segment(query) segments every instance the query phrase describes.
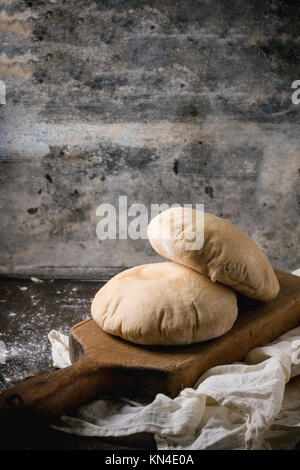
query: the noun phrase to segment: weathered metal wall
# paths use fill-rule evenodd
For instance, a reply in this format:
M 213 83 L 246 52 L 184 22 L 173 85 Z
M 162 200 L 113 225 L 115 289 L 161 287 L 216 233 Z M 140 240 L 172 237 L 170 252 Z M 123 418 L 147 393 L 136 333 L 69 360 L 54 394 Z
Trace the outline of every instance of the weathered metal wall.
M 29 274 L 108 276 L 123 267 L 159 260 L 146 240 L 125 240 L 99 241 L 96 236 L 96 207 L 103 202 L 118 203 L 118 195 L 128 195 L 128 203 L 203 203 L 207 211 L 225 218 L 241 227 L 258 242 L 275 266 L 287 269 L 298 268 L 297 247 L 299 236 L 300 107 L 291 103 L 291 83 L 300 77 L 300 3 L 295 1 L 257 0 L 126 0 L 80 1 L 76 0 L 24 1 L 3 0 L 0 15 L 1 64 L 0 77 L 7 86 L 6 105 L 0 105 L 1 121 L 1 193 L 0 208 L 2 273 Z

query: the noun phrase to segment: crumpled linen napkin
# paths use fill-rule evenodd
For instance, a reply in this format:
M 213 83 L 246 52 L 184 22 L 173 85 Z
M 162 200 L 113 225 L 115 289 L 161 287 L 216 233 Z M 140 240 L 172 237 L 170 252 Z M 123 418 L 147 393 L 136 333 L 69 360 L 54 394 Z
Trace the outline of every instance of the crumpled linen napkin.
M 194 388 L 185 388 L 174 400 L 160 393 L 153 401 L 135 401 L 124 398 L 114 399 L 104 397 L 79 407 L 70 414 L 61 417 L 61 424 L 53 427 L 65 432 L 85 436 L 123 436 L 144 432 L 149 432 L 154 434 L 158 449 L 176 450 L 217 449 L 237 450 L 248 449 L 292 449 L 300 440 L 300 326 L 278 338 L 267 346 L 256 348 L 249 352 L 244 361 L 212 368 L 200 377 Z M 68 338 L 53 329 L 49 334 L 52 350 L 53 366 L 61 368 L 69 365 Z

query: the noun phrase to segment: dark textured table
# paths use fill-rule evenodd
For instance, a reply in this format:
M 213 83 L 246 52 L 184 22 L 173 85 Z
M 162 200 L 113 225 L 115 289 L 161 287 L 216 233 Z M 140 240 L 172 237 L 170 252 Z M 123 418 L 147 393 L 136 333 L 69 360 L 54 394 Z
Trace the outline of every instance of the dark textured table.
M 4 341 L 7 352 L 6 363 L 0 365 L 0 393 L 20 381 L 28 379 L 34 374 L 39 375 L 50 372 L 53 368 L 51 361 L 51 348 L 47 335 L 53 328 L 67 335 L 71 326 L 90 315 L 90 303 L 96 292 L 104 283 L 103 281 L 57 280 L 45 280 L 41 282 L 35 282 L 29 279 L 1 277 L 0 282 L 0 340 Z M 0 423 L 0 449 L 47 449 L 70 450 L 74 449 L 109 450 L 124 450 L 157 449 L 153 435 L 145 433 L 118 438 L 109 437 L 105 438 L 85 437 L 68 434 L 55 430 L 48 425 L 40 422 L 19 423 L 9 430 Z M 299 443 L 296 448 L 300 449 Z
M 53 328 L 67 335 L 70 327 L 90 315 L 90 304 L 93 297 L 104 282 L 94 281 L 44 280 L 44 282 L 35 282 L 29 279 L 15 279 L 2 277 L 0 281 L 0 340 L 4 341 L 7 352 L 5 364 L 0 364 L 0 392 L 33 375 L 39 375 L 50 372 L 53 368 L 51 361 L 51 348 L 47 335 Z M 152 435 L 142 434 L 119 438 L 100 438 L 80 437 L 57 431 L 45 424 L 39 423 L 21 423 L 9 433 L 0 427 L 1 438 L 0 443 L 0 449 L 97 449 L 101 450 L 122 449 L 156 449 L 155 442 Z

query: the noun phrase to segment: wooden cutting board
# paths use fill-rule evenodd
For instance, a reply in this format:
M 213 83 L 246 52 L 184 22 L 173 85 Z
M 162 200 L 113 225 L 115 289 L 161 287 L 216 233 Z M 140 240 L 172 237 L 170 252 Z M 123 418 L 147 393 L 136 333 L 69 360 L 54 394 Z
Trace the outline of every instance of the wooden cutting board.
M 300 278 L 281 271 L 276 271 L 281 289 L 277 298 L 268 302 L 259 302 L 239 296 L 239 313 L 237 321 L 228 333 L 216 339 L 188 346 L 160 347 L 135 345 L 103 332 L 92 319 L 87 319 L 72 328 L 69 335 L 71 366 L 67 368 L 25 381 L 0 395 L 0 412 L 4 413 L 26 411 L 40 416 L 51 417 L 63 414 L 71 408 L 99 395 L 153 398 L 159 392 L 174 398 L 184 387 L 192 387 L 199 376 L 212 367 L 241 360 L 252 348 L 264 345 L 300 323 Z

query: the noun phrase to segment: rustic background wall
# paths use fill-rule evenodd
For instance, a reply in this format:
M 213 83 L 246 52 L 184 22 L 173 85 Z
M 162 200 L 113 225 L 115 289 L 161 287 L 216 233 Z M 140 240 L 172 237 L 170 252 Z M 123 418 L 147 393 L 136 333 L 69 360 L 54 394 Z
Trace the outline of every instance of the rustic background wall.
M 295 1 L 257 0 L 105 0 L 89 1 L 67 0 L 2 0 L 0 19 L 1 62 L 0 77 L 7 86 L 6 104 L 1 106 L 0 175 L 1 273 L 12 274 L 107 277 L 124 267 L 159 260 L 146 240 L 99 241 L 96 236 L 96 207 L 103 202 L 117 204 L 119 195 L 127 195 L 129 204 L 135 203 L 204 203 L 207 211 L 235 223 L 257 241 L 275 266 L 289 270 L 300 267 L 297 245 L 299 239 L 300 107 L 291 103 L 291 83 L 300 77 L 300 3 Z

